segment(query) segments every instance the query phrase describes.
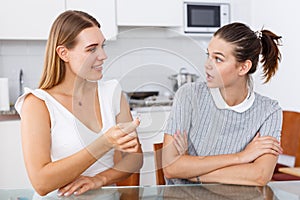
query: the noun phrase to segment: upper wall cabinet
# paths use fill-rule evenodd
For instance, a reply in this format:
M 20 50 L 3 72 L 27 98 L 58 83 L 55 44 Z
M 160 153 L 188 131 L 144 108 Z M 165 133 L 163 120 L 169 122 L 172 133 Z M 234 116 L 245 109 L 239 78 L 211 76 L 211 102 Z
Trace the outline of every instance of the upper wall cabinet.
M 67 10 L 73 9 L 85 11 L 92 15 L 100 22 L 103 33 L 106 39 L 112 39 L 117 35 L 116 14 L 115 0 L 104 1 L 86 0 L 28 0 L 24 1 L 16 0 L 10 0 L 0 5 L 0 39 L 13 40 L 47 40 L 51 26 L 57 16 L 64 11 Z
M 117 26 L 153 26 L 172 27 L 181 26 L 183 19 L 183 4 L 182 0 L 117 0 Z
M 104 35 L 107 40 L 111 39 L 115 39 L 115 37 L 117 34 L 118 28 L 117 30 L 116 19 L 116 12 L 115 1 L 113 0 L 104 1 L 86 0 L 66 0 L 66 9 L 69 10 L 79 10 L 84 11 L 90 14 L 97 19 L 101 25 L 101 29 Z
M 2 1 L 0 8 L 0 39 L 15 39 L 19 40 L 26 39 L 30 40 L 32 39 L 36 40 L 43 39 L 47 39 L 51 25 L 55 19 L 61 12 L 65 10 L 65 5 L 64 1 L 60 0 L 28 0 L 24 1 L 16 0 L 10 0 L 8 1 Z

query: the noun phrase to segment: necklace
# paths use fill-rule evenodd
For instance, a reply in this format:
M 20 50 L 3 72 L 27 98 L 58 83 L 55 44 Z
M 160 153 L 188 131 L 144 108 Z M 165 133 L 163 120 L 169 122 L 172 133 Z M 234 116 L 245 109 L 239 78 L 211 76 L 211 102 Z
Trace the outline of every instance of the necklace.
M 83 101 L 82 97 L 78 97 L 80 96 L 76 97 L 73 97 L 73 102 L 79 106 L 82 106 L 83 105 Z

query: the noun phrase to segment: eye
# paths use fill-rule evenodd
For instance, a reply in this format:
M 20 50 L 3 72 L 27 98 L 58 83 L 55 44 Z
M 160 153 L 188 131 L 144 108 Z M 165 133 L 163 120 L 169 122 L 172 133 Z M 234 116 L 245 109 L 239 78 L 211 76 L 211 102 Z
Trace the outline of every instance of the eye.
M 96 52 L 96 47 L 93 47 L 88 50 L 93 53 Z
M 223 60 L 221 58 L 217 57 L 215 57 L 216 62 L 219 63 L 223 62 Z

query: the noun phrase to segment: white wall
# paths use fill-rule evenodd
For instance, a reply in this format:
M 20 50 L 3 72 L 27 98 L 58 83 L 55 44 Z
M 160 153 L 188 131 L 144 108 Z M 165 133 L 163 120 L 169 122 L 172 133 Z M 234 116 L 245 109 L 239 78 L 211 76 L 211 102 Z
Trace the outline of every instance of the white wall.
M 179 34 L 170 29 L 145 27 L 120 32 L 116 41 L 107 41 L 105 48 L 108 57 L 103 66 L 104 80 L 111 79 L 115 79 L 119 80 L 124 91 L 147 90 L 158 90 L 164 93 L 172 93 L 172 82 L 167 77 L 177 73 L 181 67 L 186 67 L 188 72 L 200 75 L 203 70 L 203 62 L 205 58 L 205 48 L 200 45 L 201 41 L 197 41 Z M 37 88 L 43 66 L 44 52 L 46 41 L 26 41 L 0 40 L 0 77 L 9 77 L 10 103 L 14 104 L 19 94 L 19 71 L 23 68 L 24 80 L 24 86 L 32 88 Z M 200 77 L 204 80 L 204 74 Z
M 263 85 L 259 79 L 259 74 L 256 74 L 256 87 L 257 91 L 278 100 L 283 109 L 286 110 L 300 111 L 300 80 L 299 76 L 300 72 L 300 67 L 298 60 L 300 43 L 299 36 L 299 25 L 300 13 L 298 9 L 300 5 L 300 1 L 290 0 L 251 0 L 251 24 L 254 30 L 258 30 L 262 27 L 269 29 L 277 34 L 282 36 L 283 45 L 280 49 L 282 54 L 282 61 L 279 66 L 279 69 L 277 73 L 270 83 Z
M 297 10 L 300 5 L 300 1 L 288 0 L 250 0 L 246 1 L 236 0 L 231 0 L 232 10 L 232 21 L 238 21 L 246 23 L 255 31 L 259 30 L 263 27 L 272 31 L 277 34 L 282 36 L 282 40 L 283 46 L 280 47 L 282 55 L 282 60 L 279 66 L 279 69 L 277 73 L 271 80 L 272 81 L 264 85 L 261 76 L 261 68 L 254 74 L 255 82 L 255 90 L 260 93 L 274 99 L 276 99 L 284 110 L 300 111 L 300 80 L 298 77 L 300 73 L 300 66 L 298 66 L 298 49 L 300 46 L 300 42 L 298 38 L 298 19 L 300 19 L 300 12 Z
M 19 73 L 22 68 L 23 71 L 23 77 L 25 86 L 33 88 L 37 87 L 42 70 L 45 50 L 46 41 L 36 41 L 14 40 L 0 40 L 0 77 L 7 77 L 9 80 L 9 90 L 10 104 L 14 104 L 20 92 L 19 89 Z
M 231 0 L 232 16 L 231 14 L 232 21 L 238 21 L 248 23 L 255 31 L 264 26 L 278 34 L 283 36 L 283 46 L 281 47 L 282 57 L 278 72 L 269 84 L 262 84 L 259 72 L 255 74 L 255 87 L 258 92 L 278 100 L 283 109 L 290 110 L 300 111 L 300 80 L 298 76 L 300 69 L 297 65 L 297 55 L 300 42 L 298 38 L 297 28 L 298 19 L 300 19 L 300 12 L 297 10 L 300 5 L 300 1 L 290 0 Z M 159 56 L 160 53 L 166 53 L 158 50 L 152 51 L 136 51 L 123 57 L 119 58 L 118 62 L 111 63 L 127 48 L 145 46 L 146 43 L 163 44 L 165 49 L 172 51 L 176 48 L 180 49 L 186 53 L 185 58 L 192 59 L 197 63 L 201 57 L 201 48 L 204 49 L 207 47 L 191 48 L 185 43 L 183 39 L 156 37 L 148 38 L 125 38 L 107 44 L 107 53 L 109 58 L 105 63 L 105 67 L 110 67 L 109 70 L 105 70 L 105 77 L 122 79 L 126 90 L 134 89 L 135 85 L 140 84 L 140 80 L 145 79 L 145 76 L 152 77 L 155 82 L 159 82 L 170 87 L 170 82 L 166 77 L 171 74 L 176 72 L 180 67 L 188 64 L 182 59 L 174 59 L 174 56 L 169 53 Z M 18 94 L 18 73 L 20 68 L 24 68 L 24 73 L 25 85 L 36 88 L 42 68 L 45 41 L 0 41 L 0 77 L 3 76 L 9 77 L 11 103 L 14 103 Z M 123 76 L 137 67 L 149 70 L 143 74 L 138 71 L 131 71 L 131 73 L 138 72 L 132 76 Z M 162 68 L 154 63 L 166 66 Z M 201 61 L 197 66 L 201 68 Z M 176 50 L 180 55 L 182 53 Z

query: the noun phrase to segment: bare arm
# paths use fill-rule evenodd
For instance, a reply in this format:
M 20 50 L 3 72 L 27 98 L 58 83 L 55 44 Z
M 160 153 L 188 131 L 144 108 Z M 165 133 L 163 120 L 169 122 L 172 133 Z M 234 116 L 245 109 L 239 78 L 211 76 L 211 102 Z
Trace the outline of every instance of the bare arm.
M 90 166 L 97 160 L 95 156 L 96 155 L 100 157 L 103 155 L 113 147 L 122 149 L 118 143 L 118 139 L 124 138 L 124 133 L 117 127 L 113 127 L 107 131 L 104 135 L 98 138 L 96 142 L 101 148 L 97 148 L 95 152 L 91 153 L 88 149 L 85 148 L 70 156 L 60 160 L 52 162 L 50 155 L 51 147 L 51 140 L 50 129 L 51 125 L 48 111 L 44 102 L 33 95 L 29 94 L 26 98 L 22 107 L 21 118 L 21 123 L 22 145 L 26 168 L 31 182 L 36 191 L 41 195 L 45 195 L 51 191 L 63 187 L 78 177 Z
M 216 182 L 220 182 L 222 179 L 221 175 L 224 173 L 230 179 L 223 183 L 240 183 L 241 179 L 245 179 L 245 175 L 242 171 L 238 173 L 236 168 L 242 166 L 248 166 L 244 172 L 248 173 L 247 171 L 251 169 L 256 176 L 252 176 L 248 174 L 251 182 L 258 181 L 263 182 L 262 179 L 268 179 L 274 163 L 274 157 L 276 162 L 276 157 L 282 150 L 278 141 L 274 138 L 269 136 L 261 137 L 258 133 L 251 143 L 246 147 L 244 151 L 234 154 L 210 156 L 203 157 L 186 155 L 178 155 L 182 150 L 177 151 L 178 145 L 173 141 L 178 141 L 178 136 L 174 138 L 169 135 L 165 135 L 165 144 L 171 144 L 164 148 L 164 156 L 169 163 L 165 163 L 165 167 L 164 171 L 167 178 L 186 178 L 201 176 L 201 181 Z M 271 166 L 267 170 L 261 171 L 259 166 Z M 268 158 L 270 155 L 272 159 L 268 159 L 261 161 L 261 157 Z M 261 175 L 261 180 L 257 180 L 257 175 Z M 216 179 L 204 179 L 209 176 L 210 177 L 214 177 Z M 231 174 L 227 172 L 230 172 L 225 170 L 233 169 Z M 192 180 L 196 181 L 194 177 Z M 214 176 L 216 173 L 219 173 L 215 176 Z M 255 185 L 259 185 L 257 182 Z
M 272 176 L 277 160 L 277 156 L 270 154 L 265 154 L 257 158 L 254 162 L 238 165 L 232 166 L 219 169 L 207 174 L 200 176 L 200 180 L 203 182 L 213 182 L 233 184 L 249 185 L 253 185 L 262 186 L 267 184 L 271 180 Z
M 54 162 L 51 161 L 50 152 L 51 145 L 50 126 L 50 120 L 48 111 L 43 101 L 30 94 L 26 98 L 23 105 L 21 115 L 21 123 L 22 145 L 25 163 L 28 174 L 32 184 L 35 189 L 39 194 L 44 195 L 51 191 L 63 186 L 70 182 L 79 175 L 93 163 L 97 160 L 84 149 L 73 155 L 64 159 Z M 72 170 L 65 170 L 70 169 Z
M 92 189 L 96 189 L 106 185 L 110 185 L 122 180 L 126 178 L 132 174 L 140 169 L 143 163 L 143 156 L 140 144 L 137 135 L 136 131 L 131 129 L 136 127 L 132 122 L 132 117 L 130 111 L 129 106 L 124 96 L 122 94 L 121 101 L 121 110 L 117 118 L 117 122 L 122 131 L 127 132 L 132 132 L 128 135 L 132 141 L 126 143 L 122 147 L 122 149 L 135 149 L 129 153 L 127 152 L 116 150 L 115 153 L 115 164 L 113 168 L 110 168 L 100 173 L 93 177 L 87 177 L 81 176 L 75 180 L 64 187 L 60 189 L 60 195 L 68 196 L 74 193 L 74 194 L 79 195 L 87 191 Z M 123 123 L 128 122 L 130 123 Z
M 186 179 L 197 176 L 201 174 L 205 174 L 220 168 L 241 163 L 238 156 L 233 154 L 229 155 L 222 155 L 202 157 L 196 156 L 191 156 L 186 154 L 182 155 L 179 154 L 175 146 L 174 139 L 171 135 L 165 134 L 164 138 L 163 157 L 163 165 L 164 175 L 168 178 L 182 178 Z
M 133 153 L 125 153 L 121 151 L 115 151 L 115 163 L 114 168 L 109 169 L 99 174 L 99 176 L 101 176 L 105 177 L 105 185 L 109 185 L 115 183 L 124 179 L 131 175 L 133 173 L 139 171 L 143 164 L 143 155 L 138 137 L 136 137 L 135 143 L 132 145 L 136 145 L 137 149 L 137 151 Z M 121 100 L 121 110 L 118 116 L 117 117 L 117 123 L 122 123 L 132 121 L 132 117 L 131 115 L 129 106 L 124 95 L 122 95 Z

